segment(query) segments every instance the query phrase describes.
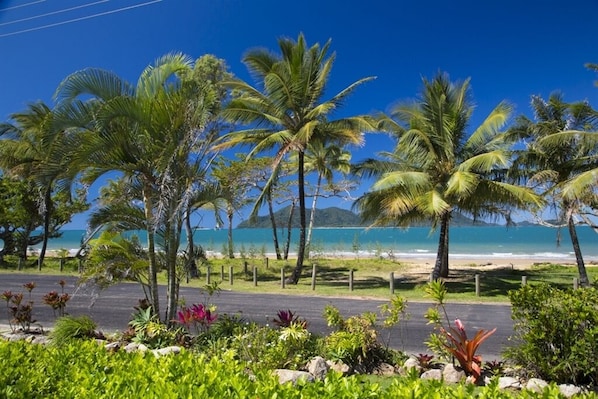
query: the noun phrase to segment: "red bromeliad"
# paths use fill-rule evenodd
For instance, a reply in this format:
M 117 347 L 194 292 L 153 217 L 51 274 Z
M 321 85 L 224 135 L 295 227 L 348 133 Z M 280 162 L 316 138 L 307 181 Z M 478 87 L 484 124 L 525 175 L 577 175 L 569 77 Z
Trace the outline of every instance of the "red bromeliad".
M 217 318 L 217 315 L 211 312 L 209 308 L 208 308 L 202 304 L 195 304 L 190 307 L 186 307 L 182 308 L 182 310 L 178 312 L 178 322 L 188 328 L 194 324 L 198 331 L 200 330 L 200 327 L 208 328 Z
M 482 360 L 481 356 L 476 355 L 477 350 L 481 344 L 491 335 L 496 331 L 496 328 L 488 330 L 479 329 L 472 339 L 468 339 L 463 323 L 458 318 L 455 321 L 456 328 L 450 327 L 450 332 L 442 328 L 441 331 L 449 341 L 445 346 L 449 352 L 453 354 L 458 361 L 462 369 L 477 382 L 481 375 L 481 366 Z

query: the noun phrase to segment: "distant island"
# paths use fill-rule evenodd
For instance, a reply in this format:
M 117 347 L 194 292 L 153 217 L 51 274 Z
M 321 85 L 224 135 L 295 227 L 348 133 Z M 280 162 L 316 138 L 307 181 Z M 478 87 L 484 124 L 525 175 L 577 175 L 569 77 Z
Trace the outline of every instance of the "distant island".
M 366 227 L 370 224 L 362 221 L 359 215 L 349 210 L 336 207 L 330 207 L 326 208 L 318 209 L 315 214 L 314 227 L 318 228 L 327 227 L 335 228 L 346 227 Z M 270 216 L 259 216 L 254 220 L 245 220 L 238 224 L 237 228 L 271 228 Z M 475 221 L 459 214 L 455 214 L 451 222 L 451 226 L 496 226 L 497 224 L 480 221 Z M 279 229 L 287 226 L 291 206 L 288 206 L 279 210 L 274 213 L 276 224 Z M 298 208 L 294 210 L 292 222 L 292 228 L 300 228 Z M 307 209 L 306 216 L 308 224 L 311 211 L 311 209 Z M 429 226 L 430 224 L 421 223 L 413 226 L 416 227 Z

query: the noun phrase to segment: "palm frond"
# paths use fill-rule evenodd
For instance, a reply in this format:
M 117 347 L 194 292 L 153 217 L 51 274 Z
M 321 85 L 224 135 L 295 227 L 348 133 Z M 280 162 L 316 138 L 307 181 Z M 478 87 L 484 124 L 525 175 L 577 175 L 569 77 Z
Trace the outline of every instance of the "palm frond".
M 486 119 L 482 123 L 472 134 L 467 141 L 464 147 L 473 149 L 473 153 L 480 152 L 475 149 L 484 149 L 489 141 L 496 137 L 502 127 L 504 127 L 513 110 L 512 105 L 506 102 L 501 102 L 497 107 L 493 109 Z
M 76 72 L 68 76 L 59 85 L 54 95 L 54 99 L 59 102 L 66 101 L 70 101 L 82 95 L 87 95 L 101 99 L 106 100 L 123 95 L 132 95 L 135 89 L 128 83 L 112 72 L 101 69 L 93 68 L 88 68 Z
M 459 171 L 466 171 L 484 174 L 491 173 L 493 170 L 505 168 L 509 163 L 510 157 L 505 151 L 499 150 L 496 150 L 473 156 L 467 159 L 460 164 L 458 168 Z

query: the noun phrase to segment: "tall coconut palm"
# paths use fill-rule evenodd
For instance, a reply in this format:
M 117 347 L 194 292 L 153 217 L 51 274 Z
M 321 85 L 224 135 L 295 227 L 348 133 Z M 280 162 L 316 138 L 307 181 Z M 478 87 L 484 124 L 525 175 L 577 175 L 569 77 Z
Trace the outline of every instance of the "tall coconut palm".
M 552 93 L 547 101 L 538 96 L 532 96 L 531 106 L 534 112 L 534 121 L 522 115 L 509 131 L 510 137 L 525 142 L 525 148 L 519 151 L 512 169 L 512 175 L 524 180 L 546 197 L 557 212 L 557 223 L 547 222 L 540 218 L 543 224 L 555 227 L 566 226 L 569 232 L 575 254 L 581 286 L 589 286 L 589 281 L 576 231 L 576 219 L 587 200 L 595 201 L 595 195 L 590 199 L 587 182 L 588 172 L 592 167 L 592 158 L 595 164 L 597 145 L 598 115 L 586 102 L 567 104 L 559 93 Z
M 433 278 L 447 277 L 449 272 L 449 229 L 451 217 L 455 211 L 476 218 L 508 214 L 510 207 L 525 208 L 542 204 L 540 198 L 527 188 L 501 182 L 501 172 L 509 165 L 508 144 L 503 140 L 499 130 L 505 123 L 511 112 L 511 107 L 506 103 L 500 103 L 469 136 L 467 129 L 473 109 L 470 97 L 469 80 L 453 84 L 446 74 L 441 73 L 431 80 L 424 79 L 421 96 L 417 101 L 396 105 L 389 116 L 382 117 L 379 125 L 382 130 L 390 133 L 397 141 L 393 152 L 381 152 L 378 159 L 369 159 L 357 165 L 355 170 L 360 175 L 377 178 L 372 189 L 357 200 L 355 204 L 364 218 L 372 220 L 374 225 L 391 225 L 408 226 L 415 221 L 431 222 L 433 228 L 440 228 L 437 257 L 433 271 Z
M 297 173 L 300 225 L 300 231 L 297 261 L 291 279 L 295 284 L 300 278 L 305 254 L 306 236 L 305 180 L 304 157 L 308 143 L 318 139 L 319 125 L 325 123 L 333 111 L 337 109 L 350 93 L 358 86 L 371 78 L 361 79 L 327 100 L 323 99 L 335 56 L 328 56 L 330 41 L 321 47 L 318 43 L 309 48 L 302 33 L 296 41 L 282 37 L 278 42 L 280 54 L 276 54 L 264 49 L 250 50 L 243 59 L 250 72 L 257 80 L 258 88 L 241 81 L 228 82 L 228 86 L 240 94 L 230 102 L 224 113 L 227 118 L 238 123 L 249 124 L 250 128 L 229 133 L 222 147 L 229 147 L 239 145 L 253 145 L 252 150 L 247 154 L 250 158 L 261 152 L 274 150 L 276 154 L 272 167 L 273 173 L 261 195 L 265 196 L 268 192 L 279 165 L 287 154 L 295 152 L 297 156 Z M 334 132 L 335 137 L 343 142 L 358 143 L 362 141 L 361 133 L 369 127 L 363 118 L 355 117 L 337 120 L 333 122 L 339 127 Z
M 588 169 L 571 178 L 562 188 L 562 195 L 571 200 L 579 200 L 586 204 L 591 209 L 593 214 L 598 210 L 598 194 L 596 190 L 598 183 L 598 111 L 590 110 L 584 105 L 582 108 L 587 115 L 584 131 L 575 130 L 552 135 L 543 139 L 546 144 L 557 145 L 567 145 L 567 141 L 573 138 L 577 143 L 582 144 L 583 153 L 579 154 L 578 159 L 581 163 L 586 165 Z M 598 227 L 594 221 L 584 213 L 578 215 L 598 232 Z M 587 63 L 587 68 L 598 72 L 598 64 Z M 598 88 L 598 80 L 594 83 Z

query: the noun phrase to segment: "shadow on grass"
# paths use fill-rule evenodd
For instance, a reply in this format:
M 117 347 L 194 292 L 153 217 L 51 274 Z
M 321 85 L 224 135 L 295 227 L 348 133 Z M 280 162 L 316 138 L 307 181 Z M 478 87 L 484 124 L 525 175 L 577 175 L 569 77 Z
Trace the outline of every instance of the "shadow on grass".
M 506 268 L 468 270 L 458 269 L 452 270 L 445 283 L 449 292 L 457 294 L 474 294 L 476 290 L 476 275 L 479 275 L 480 287 L 480 296 L 487 297 L 506 297 L 509 291 L 520 289 L 524 281 L 528 284 L 535 284 L 539 282 L 546 282 L 560 289 L 571 288 L 573 279 L 577 276 L 576 269 L 565 269 L 551 270 L 549 274 L 545 268 L 522 270 L 505 267 Z M 317 284 L 333 288 L 349 288 L 349 282 L 350 268 L 344 268 L 319 266 L 317 270 Z M 406 273 L 395 275 L 394 285 L 395 291 L 405 291 L 414 290 L 428 283 L 430 275 L 426 273 Z M 353 291 L 386 288 L 390 287 L 389 279 L 377 276 L 360 275 L 356 270 L 354 274 Z M 303 275 L 304 279 L 311 279 L 311 269 L 306 268 Z

